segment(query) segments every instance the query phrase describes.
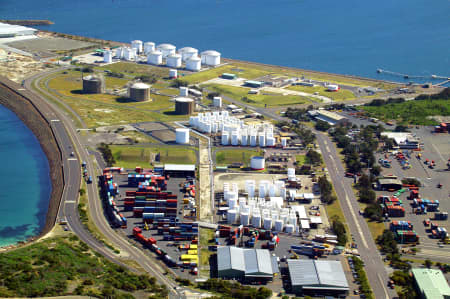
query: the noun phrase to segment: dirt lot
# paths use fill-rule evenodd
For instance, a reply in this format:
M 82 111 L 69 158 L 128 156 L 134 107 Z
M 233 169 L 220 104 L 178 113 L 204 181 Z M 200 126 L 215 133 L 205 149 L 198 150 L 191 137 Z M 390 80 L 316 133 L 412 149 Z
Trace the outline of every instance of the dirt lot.
M 0 48 L 0 74 L 15 82 L 20 83 L 24 78 L 40 72 L 46 69 L 45 65 L 41 62 L 37 61 L 30 57 L 25 56 L 11 52 L 8 52 Z

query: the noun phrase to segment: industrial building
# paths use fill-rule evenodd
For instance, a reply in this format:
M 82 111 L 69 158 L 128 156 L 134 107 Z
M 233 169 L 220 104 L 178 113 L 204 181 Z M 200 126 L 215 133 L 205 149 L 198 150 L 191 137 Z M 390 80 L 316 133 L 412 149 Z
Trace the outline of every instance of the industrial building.
M 450 288 L 446 279 L 441 270 L 428 269 L 420 268 L 416 268 L 411 270 L 414 278 L 415 285 L 418 292 L 420 298 L 427 299 L 446 299 L 450 298 Z
M 343 269 L 340 261 L 310 260 L 292 259 L 288 259 L 288 268 L 291 284 L 292 292 L 298 295 L 324 296 L 326 295 L 335 296 L 344 295 L 348 294 L 349 286 Z
M 274 274 L 279 272 L 277 258 L 271 255 L 268 249 L 247 249 L 230 246 L 219 247 L 217 251 L 217 270 L 219 278 L 234 279 L 248 282 L 255 281 L 259 282 L 272 281 Z
M 395 144 L 401 149 L 418 149 L 420 146 L 419 140 L 414 137 L 411 133 L 401 132 L 382 132 L 381 135 L 394 140 Z
M 330 124 L 330 125 L 334 125 L 348 122 L 348 118 L 333 112 L 325 110 L 313 110 L 308 112 L 309 115 L 313 118 L 317 120 L 321 120 Z
M 398 179 L 390 178 L 380 178 L 382 179 L 378 179 L 377 186 L 378 190 L 388 190 L 392 189 L 397 190 L 401 189 L 403 186 L 402 182 Z
M 195 177 L 195 165 L 193 164 L 165 164 L 164 167 L 164 175 L 169 175 L 172 177 Z
M 248 80 L 244 82 L 244 85 L 248 87 L 255 88 L 260 88 L 264 86 L 264 83 L 260 81 Z
M 35 34 L 37 30 L 33 28 L 17 25 L 13 25 L 4 23 L 0 23 L 0 38 L 9 38 L 19 36 L 31 36 Z

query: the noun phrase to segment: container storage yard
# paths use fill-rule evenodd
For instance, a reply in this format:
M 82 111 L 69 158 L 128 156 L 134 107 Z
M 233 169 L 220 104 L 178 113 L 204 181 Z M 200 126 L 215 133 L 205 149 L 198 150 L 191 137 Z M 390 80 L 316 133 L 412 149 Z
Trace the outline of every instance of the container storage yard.
M 130 237 L 153 253 L 157 258 L 176 271 L 193 274 L 197 274 L 198 256 L 197 248 L 198 240 L 198 224 L 194 222 L 196 218 L 195 187 L 195 178 L 176 178 L 166 173 L 164 166 L 151 169 L 145 169 L 138 167 L 129 171 L 119 167 L 105 168 L 100 178 L 101 192 L 105 210 L 111 225 L 116 228 L 122 233 Z

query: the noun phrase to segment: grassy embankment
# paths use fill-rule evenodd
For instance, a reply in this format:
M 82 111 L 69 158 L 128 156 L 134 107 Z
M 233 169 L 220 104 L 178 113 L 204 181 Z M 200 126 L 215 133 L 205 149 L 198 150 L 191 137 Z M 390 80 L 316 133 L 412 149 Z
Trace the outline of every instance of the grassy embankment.
M 311 103 L 307 98 L 302 96 L 286 95 L 279 93 L 268 92 L 260 91 L 260 94 L 254 95 L 248 94 L 249 88 L 215 84 L 206 84 L 201 86 L 211 91 L 216 92 L 237 100 L 241 100 L 245 96 L 248 100 L 245 102 L 253 106 L 261 107 L 265 107 L 266 104 L 268 107 L 272 107 L 285 106 L 289 105 Z
M 63 236 L 48 238 L 22 248 L 0 254 L 0 262 L 2 271 L 0 271 L 0 297 L 35 297 L 77 295 L 91 296 L 99 298 L 134 298 L 133 294 L 147 297 L 152 295 L 156 298 L 166 298 L 167 289 L 157 284 L 155 279 L 145 275 L 137 275 L 124 268 L 112 263 L 98 254 L 90 250 L 88 246 L 79 240 L 77 236 L 70 234 L 70 236 Z
M 355 95 L 350 90 L 342 89 L 338 90 L 340 91 L 331 92 L 327 91 L 325 87 L 321 86 L 310 87 L 306 86 L 301 86 L 297 85 L 295 86 L 291 86 L 287 87 L 287 89 L 304 92 L 311 94 L 313 94 L 317 92 L 319 95 L 327 97 L 332 99 L 335 101 L 339 101 L 350 100 L 355 99 Z
M 173 115 L 174 105 L 167 96 L 151 94 L 152 102 L 132 102 L 122 98 L 113 95 L 103 94 L 83 94 L 80 92 L 82 88 L 82 84 L 79 72 L 73 71 L 64 71 L 66 72 L 50 76 L 41 81 L 40 88 L 47 89 L 44 82 L 48 80 L 49 92 L 58 97 L 69 105 L 81 117 L 88 127 L 94 127 L 106 125 L 119 124 L 148 121 L 166 121 L 186 119 L 186 116 Z M 123 88 L 128 80 L 119 78 L 105 77 L 105 81 L 107 89 Z
M 232 149 L 228 150 L 217 150 L 216 153 L 216 164 L 219 165 L 229 165 L 233 163 L 243 163 L 245 167 L 250 165 L 250 161 L 252 156 L 257 156 L 262 155 L 262 151 L 249 149 Z
M 430 116 L 450 116 L 450 100 L 440 99 L 435 100 L 413 100 L 400 103 L 392 103 L 380 106 L 362 106 L 362 109 L 369 113 L 369 117 L 374 117 L 384 121 L 396 120 L 397 124 L 407 125 L 411 124 L 420 125 L 434 125 L 438 124 L 435 120 L 426 118 Z
M 209 245 L 214 245 L 215 243 L 214 241 L 215 233 L 213 229 L 200 228 L 199 235 L 200 250 L 199 267 L 199 271 L 200 275 L 206 277 L 210 277 L 210 257 L 215 253 L 207 249 Z
M 196 164 L 197 156 L 193 148 L 189 147 L 147 147 L 111 145 L 110 148 L 116 162 L 113 166 L 118 166 L 126 168 L 131 168 L 133 169 L 137 166 L 145 167 L 149 166 L 152 158 L 155 154 L 160 153 L 160 163 L 190 164 Z

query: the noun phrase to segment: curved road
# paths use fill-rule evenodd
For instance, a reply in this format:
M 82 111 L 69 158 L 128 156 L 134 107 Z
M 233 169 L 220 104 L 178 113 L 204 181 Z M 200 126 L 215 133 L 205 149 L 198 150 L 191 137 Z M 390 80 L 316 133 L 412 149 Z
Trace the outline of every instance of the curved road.
M 32 92 L 25 92 L 27 97 L 31 97 L 37 106 L 51 122 L 53 128 L 58 142 L 63 153 L 63 161 L 64 175 L 66 184 L 64 190 L 59 212 L 59 216 L 67 219 L 69 228 L 92 248 L 114 262 L 129 268 L 130 267 L 117 260 L 122 256 L 135 261 L 144 269 L 153 276 L 161 283 L 168 287 L 169 293 L 172 298 L 179 298 L 180 294 L 175 289 L 177 285 L 164 275 L 165 271 L 163 267 L 147 256 L 139 249 L 128 242 L 128 240 L 114 231 L 106 220 L 103 211 L 102 203 L 98 194 L 96 175 L 101 173 L 99 168 L 94 166 L 87 150 L 83 145 L 72 120 L 66 113 L 61 111 L 53 101 L 60 102 L 57 98 L 38 87 L 38 83 L 42 77 L 59 70 L 53 70 L 50 72 L 42 73 L 29 78 L 24 82 L 24 87 Z M 81 172 L 80 161 L 86 161 L 88 172 L 93 178 L 93 183 L 87 185 L 88 201 L 90 216 L 95 225 L 112 244 L 115 248 L 120 249 L 121 256 L 114 253 L 103 244 L 92 236 L 84 227 L 81 223 L 78 215 L 77 202 L 81 179 Z M 33 92 L 34 89 L 38 90 L 47 98 L 53 100 L 49 102 L 42 98 L 40 94 Z M 78 156 L 80 160 L 71 156 L 71 152 L 75 152 Z

